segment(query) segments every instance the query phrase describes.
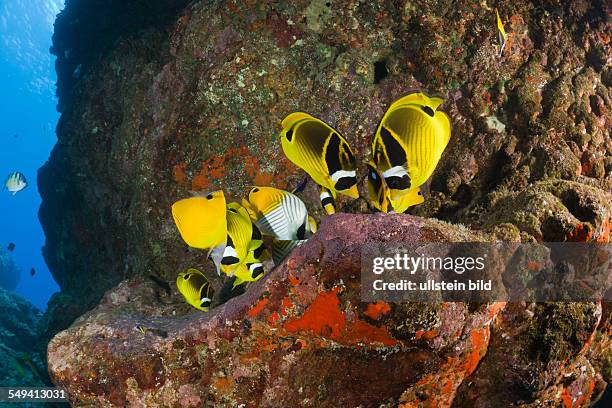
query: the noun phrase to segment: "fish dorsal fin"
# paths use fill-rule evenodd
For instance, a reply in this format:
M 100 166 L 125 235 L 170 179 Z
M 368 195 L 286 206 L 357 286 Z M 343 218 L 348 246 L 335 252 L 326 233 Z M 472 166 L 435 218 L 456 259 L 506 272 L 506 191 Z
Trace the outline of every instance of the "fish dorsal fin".
M 495 11 L 496 13 L 497 25 L 498 29 L 504 40 L 506 39 L 507 35 L 505 31 L 503 23 L 501 19 L 498 11 L 496 7 Z
M 422 105 L 429 105 L 429 98 L 421 92 L 417 92 L 404 96 L 397 100 L 392 103 L 388 110 L 388 112 L 393 110 L 400 106 L 409 104 Z
M 285 129 L 289 128 L 296 123 L 301 120 L 308 119 L 313 119 L 313 116 L 307 113 L 303 112 L 293 112 L 284 118 L 281 123 L 282 127 Z
M 442 98 L 436 97 L 429 97 L 422 93 L 418 92 L 403 97 L 394 102 L 390 107 L 387 112 L 390 112 L 395 109 L 403 105 L 415 105 L 426 106 L 430 107 L 435 112 L 437 108 L 444 100 Z

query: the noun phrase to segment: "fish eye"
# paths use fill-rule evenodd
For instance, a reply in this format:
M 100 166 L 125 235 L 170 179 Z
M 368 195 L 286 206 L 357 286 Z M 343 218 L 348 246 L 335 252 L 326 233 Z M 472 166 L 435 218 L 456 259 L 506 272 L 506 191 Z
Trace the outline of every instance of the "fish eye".
M 229 211 L 234 213 L 238 213 L 237 212 L 235 209 L 231 208 L 230 207 Z
M 288 141 L 291 141 L 292 140 L 293 132 L 293 128 L 289 129 L 286 133 L 286 137 Z
M 186 274 L 185 276 L 184 274 L 184 279 L 186 280 L 190 280 L 189 279 L 191 276 L 191 274 Z
M 418 195 L 421 196 L 422 196 L 422 194 L 419 190 Z
M 259 192 L 259 188 L 255 187 L 257 188 L 253 188 L 251 192 L 254 193 L 255 193 Z
M 212 193 L 209 194 L 205 197 L 209 200 L 213 199 L 213 197 Z

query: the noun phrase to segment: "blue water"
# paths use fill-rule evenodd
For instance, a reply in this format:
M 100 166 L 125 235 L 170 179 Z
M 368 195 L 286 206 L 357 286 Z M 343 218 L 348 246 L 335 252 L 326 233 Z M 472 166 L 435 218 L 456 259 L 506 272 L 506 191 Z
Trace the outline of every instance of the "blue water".
M 13 196 L 4 189 L 0 190 L 0 245 L 5 249 L 11 241 L 17 246 L 11 255 L 21 269 L 21 279 L 15 291 L 43 310 L 50 296 L 59 289 L 45 264 L 41 251 L 45 239 L 37 215 L 41 200 L 37 188 L 37 169 L 45 163 L 56 140 L 55 129 L 58 117 L 56 110 L 54 61 L 49 51 L 55 16 L 63 7 L 64 0 L 0 0 L 0 125 L 0 176 L 3 186 L 7 175 L 13 171 L 21 171 L 26 177 L 30 187 Z M 29 276 L 32 266 L 36 271 L 35 276 Z

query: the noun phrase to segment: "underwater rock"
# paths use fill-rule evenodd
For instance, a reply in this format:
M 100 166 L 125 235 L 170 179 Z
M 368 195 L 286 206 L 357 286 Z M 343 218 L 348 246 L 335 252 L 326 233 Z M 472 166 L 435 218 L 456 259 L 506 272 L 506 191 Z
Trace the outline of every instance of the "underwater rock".
M 579 365 L 606 355 L 595 347 L 609 341 L 609 314 L 598 304 L 545 304 L 532 307 L 511 306 L 501 302 L 473 306 L 466 303 L 363 303 L 360 290 L 361 251 L 369 242 L 484 241 L 491 237 L 439 221 L 404 215 L 373 215 L 339 214 L 327 218 L 315 236 L 290 254 L 285 261 L 241 295 L 205 314 L 185 307 L 178 293 L 167 294 L 152 282 L 137 278 L 125 281 L 105 295 L 100 305 L 52 340 L 48 348 L 49 369 L 55 384 L 66 388 L 75 405 L 135 406 L 207 406 L 316 407 L 402 405 L 450 406 L 456 398 L 485 406 L 500 406 L 486 402 L 503 400 L 489 384 L 517 383 L 508 389 L 532 387 L 512 398 L 511 403 L 547 403 L 552 388 L 571 394 L 587 389 L 581 400 L 588 402 L 603 383 L 600 367 L 581 371 Z M 580 386 L 567 387 L 565 373 L 576 373 Z M 482 383 L 479 365 L 485 366 L 488 382 Z M 505 377 L 520 363 L 521 370 L 513 377 Z M 550 401 L 561 402 L 559 395 Z
M 70 0 L 56 23 L 53 51 L 58 57 L 58 92 L 62 114 L 57 128 L 58 142 L 37 180 L 43 200 L 39 214 L 46 236 L 44 256 L 62 292 L 52 298 L 43 322 L 44 334 L 41 345 L 99 302 L 104 293 L 126 279 L 137 283 L 151 275 L 173 284 L 178 271 L 205 264 L 205 253 L 186 248 L 174 227 L 170 211 L 171 204 L 195 191 L 225 190 L 230 200 L 242 198 L 253 183 L 292 189 L 304 176 L 283 156 L 277 137 L 282 117 L 298 109 L 317 115 L 341 131 L 353 147 L 359 164 L 358 175 L 366 175 L 364 165 L 377 124 L 390 103 L 415 88 L 445 97 L 441 110 L 449 114 L 453 126 L 451 140 L 433 176 L 426 202 L 409 211 L 423 217 L 434 217 L 478 231 L 490 232 L 502 240 L 609 241 L 612 216 L 610 194 L 612 190 L 611 81 L 609 34 L 612 27 L 601 1 L 514 1 L 499 9 L 509 37 L 503 56 L 499 58 L 494 9 L 481 1 L 464 1 L 460 7 L 450 1 L 400 2 L 299 0 L 290 2 L 197 1 L 129 0 L 118 2 Z M 167 394 L 170 400 L 180 394 L 186 404 L 194 401 L 211 378 L 229 394 L 260 389 L 259 373 L 238 382 L 211 365 L 215 358 L 188 348 L 186 364 L 174 356 L 175 366 L 162 368 L 168 390 L 176 384 L 187 384 Z M 433 358 L 431 369 L 437 373 L 412 386 L 413 369 L 396 362 L 398 380 L 392 393 L 403 391 L 407 407 L 423 395 L 451 399 L 466 371 Z M 111 381 L 112 365 L 125 367 L 115 393 L 109 391 L 108 400 L 122 406 L 124 397 L 145 398 L 138 390 L 155 388 L 160 363 L 148 366 L 137 347 L 117 341 L 128 355 L 142 356 L 135 363 L 143 372 L 131 371 L 121 354 L 104 354 L 106 367 L 96 374 Z M 544 382 L 529 395 L 576 396 L 595 383 L 563 366 L 545 374 L 576 375 L 573 385 Z M 363 376 L 371 361 L 375 369 L 385 368 L 377 351 L 354 349 L 342 351 L 361 365 L 354 376 Z M 338 355 L 327 349 L 303 357 L 311 364 L 342 368 Z M 70 336 L 87 351 L 98 342 L 78 326 L 56 339 L 55 346 Z M 317 219 L 322 216 L 316 187 L 311 182 L 301 196 Z M 342 199 L 338 211 L 371 212 L 363 199 L 350 204 Z M 487 334 L 483 331 L 463 341 L 479 344 L 470 364 L 477 364 Z M 215 317 L 232 312 L 228 303 L 197 327 L 220 327 Z M 90 391 L 77 391 L 83 400 L 114 386 L 93 381 Z M 333 376 L 317 391 L 322 399 L 338 390 Z M 480 376 L 473 380 L 477 391 L 489 396 L 494 391 Z M 586 329 L 591 310 L 571 310 Z M 151 314 L 161 316 L 172 306 L 150 303 Z M 596 368 L 599 359 L 589 351 L 570 361 L 586 359 Z M 462 386 L 457 401 L 473 401 L 473 392 Z M 241 310 L 252 306 L 246 301 L 260 292 L 232 301 Z M 540 382 L 544 368 L 517 360 L 529 368 Z M 220 352 L 230 356 L 236 345 L 226 339 Z M 125 284 L 109 294 L 136 295 Z M 344 299 L 345 291 L 322 298 L 327 302 Z M 110 313 L 109 296 L 95 313 Z M 277 361 L 270 366 L 273 374 L 291 361 Z M 198 359 L 211 372 L 201 372 L 192 367 Z M 130 316 L 121 336 L 132 336 Z M 57 382 L 68 382 L 56 363 Z M 266 321 L 282 315 L 264 311 Z M 133 374 L 127 393 L 122 381 Z M 312 392 L 315 374 L 304 388 Z M 444 324 L 452 325 L 453 317 L 441 317 Z M 408 327 L 421 321 L 418 312 Z M 591 347 L 602 347 L 608 337 Z M 324 333 L 341 336 L 331 328 Z M 525 342 L 534 342 L 525 331 Z M 119 328 L 103 325 L 113 333 Z M 81 75 L 72 74 L 81 65 Z
M 38 325 L 43 313 L 34 306 L 19 296 L 0 288 L 0 386 L 45 386 L 50 383 L 45 367 L 37 351 L 38 339 Z
M 194 191 L 225 189 L 230 199 L 241 198 L 252 183 L 292 189 L 304 175 L 283 156 L 277 138 L 282 117 L 298 109 L 317 115 L 340 130 L 354 148 L 362 176 L 370 142 L 380 118 L 390 103 L 416 87 L 446 98 L 440 109 L 450 114 L 453 127 L 451 140 L 432 178 L 430 192 L 425 203 L 410 210 L 415 214 L 463 224 L 474 229 L 493 229 L 512 222 L 526 240 L 543 237 L 564 240 L 570 228 L 582 228 L 570 217 L 524 221 L 539 195 L 523 193 L 530 186 L 550 180 L 569 180 L 592 187 L 574 191 L 609 202 L 606 192 L 612 191 L 609 130 L 611 121 L 607 32 L 611 27 L 600 2 L 517 1 L 500 10 L 509 38 L 502 58 L 498 57 L 495 12 L 479 1 L 470 1 L 457 8 L 448 2 L 328 2 L 303 0 L 287 3 L 270 2 L 196 1 L 184 8 L 186 1 L 118 2 L 71 0 L 57 20 L 53 51 L 58 57 L 58 94 L 63 112 L 57 128 L 58 143 L 38 177 L 43 201 L 39 215 L 46 234 L 45 258 L 62 291 L 49 308 L 47 339 L 98 302 L 103 293 L 127 277 L 154 274 L 173 282 L 177 271 L 201 262 L 201 253 L 185 249 L 171 221 L 170 204 Z M 316 188 L 310 183 L 303 195 L 315 217 L 321 214 Z M 609 237 L 610 217 L 598 217 L 588 228 Z M 363 200 L 340 211 L 368 210 Z M 71 76 L 78 64 L 84 68 L 78 79 Z M 587 239 L 591 234 L 577 232 L 572 238 Z M 566 213 L 563 200 L 553 208 Z

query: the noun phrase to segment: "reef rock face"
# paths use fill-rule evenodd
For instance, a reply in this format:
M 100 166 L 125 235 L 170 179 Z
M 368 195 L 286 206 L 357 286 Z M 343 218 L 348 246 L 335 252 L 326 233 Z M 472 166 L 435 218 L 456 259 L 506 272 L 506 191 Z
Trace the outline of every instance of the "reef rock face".
M 447 1 L 419 2 L 370 2 L 305 0 L 290 2 L 197 1 L 182 9 L 183 2 L 154 1 L 92 2 L 70 0 L 57 22 L 53 51 L 58 55 L 59 91 L 62 114 L 58 127 L 58 142 L 47 165 L 40 170 L 39 185 L 43 200 L 40 216 L 47 238 L 44 255 L 63 292 L 51 301 L 48 337 L 94 306 L 105 291 L 129 276 L 156 274 L 171 282 L 180 268 L 197 264 L 200 254 L 186 250 L 173 225 L 169 205 L 192 192 L 223 188 L 231 198 L 242 198 L 245 186 L 262 183 L 291 189 L 304 175 L 283 157 L 277 137 L 282 117 L 298 109 L 320 116 L 345 134 L 359 159 L 361 175 L 370 152 L 368 144 L 388 104 L 415 88 L 442 95 L 447 101 L 440 107 L 452 117 L 453 136 L 432 180 L 428 200 L 412 212 L 481 229 L 498 231 L 506 238 L 557 240 L 609 240 L 612 159 L 610 46 L 607 34 L 610 30 L 602 2 L 516 1 L 500 9 L 509 37 L 503 56 L 499 58 L 494 10 L 479 1 L 464 2 L 460 7 Z M 319 211 L 316 190 L 312 183 L 304 194 L 315 215 Z M 368 211 L 363 200 L 354 210 Z
M 261 1 L 127 1 L 117 2 L 70 0 L 56 25 L 53 50 L 58 56 L 58 90 L 62 114 L 58 127 L 58 143 L 38 179 L 43 201 L 39 215 L 47 237 L 44 255 L 62 291 L 52 299 L 45 319 L 47 339 L 70 324 L 75 318 L 96 306 L 104 293 L 122 281 L 139 282 L 149 274 L 172 285 L 178 270 L 205 264 L 205 253 L 186 249 L 173 224 L 169 206 L 192 192 L 224 188 L 230 199 L 240 199 L 252 183 L 293 188 L 304 175 L 283 157 L 277 137 L 282 117 L 296 110 L 309 111 L 341 130 L 353 147 L 363 175 L 375 126 L 391 102 L 416 88 L 445 97 L 440 109 L 449 114 L 454 128 L 451 140 L 430 183 L 427 200 L 411 213 L 467 226 L 473 233 L 510 241 L 609 241 L 612 214 L 611 61 L 609 34 L 611 27 L 602 1 L 514 1 L 499 8 L 510 38 L 500 57 L 494 9 L 485 2 L 308 0 L 285 2 Z M 220 380 L 216 385 L 185 386 L 181 395 L 211 395 L 214 401 L 263 386 L 249 373 L 248 386 L 221 373 L 206 352 L 201 357 L 185 338 L 189 366 L 154 365 L 144 377 L 127 368 L 118 376 L 130 384 L 106 385 L 79 370 L 80 362 L 63 353 L 73 351 L 64 340 L 70 337 L 87 350 L 104 351 L 107 367 L 145 366 L 125 356 L 136 355 L 130 317 L 124 327 L 81 323 L 55 340 L 51 348 L 55 379 L 73 390 L 75 400 L 94 401 L 96 393 L 121 406 L 123 397 L 141 401 L 146 395 L 138 390 L 162 390 L 156 385 L 159 371 L 171 390 L 175 385 Z M 610 361 L 600 364 L 598 357 L 610 351 L 607 335 L 598 335 L 590 347 L 581 335 L 563 350 L 566 360 L 549 353 L 515 357 L 521 392 L 529 402 L 550 391 L 551 401 L 584 402 L 599 389 L 601 372 L 610 380 Z M 481 366 L 455 366 L 462 358 L 441 361 L 441 348 L 430 352 L 434 361 L 417 373 L 397 362 L 397 374 L 406 377 L 383 392 L 371 385 L 371 390 L 408 403 L 437 394 L 469 404 L 480 394 L 501 400 L 505 397 L 485 375 L 507 352 L 505 340 L 490 341 L 500 351 L 488 354 Z M 589 333 L 608 322 L 605 305 L 559 306 L 562 310 L 524 305 L 489 313 L 508 316 L 507 332 L 526 341 L 508 345 L 515 351 L 540 344 L 534 332 L 563 331 L 562 342 L 576 332 Z M 278 274 L 289 274 L 288 263 L 267 280 L 188 330 L 203 339 L 207 329 L 233 347 L 216 351 L 231 361 L 235 338 L 245 339 L 237 347 L 251 347 L 249 328 L 221 326 L 221 316 L 257 322 L 284 318 L 274 298 L 252 319 L 247 312 L 263 295 L 259 290 L 269 284 L 286 285 Z M 360 362 L 354 380 L 359 384 L 370 361 L 377 361 L 379 342 L 365 351 L 357 341 L 342 340 L 343 348 L 326 347 L 305 359 L 295 374 L 303 379 L 309 398 L 324 400 L 341 395 L 332 376 L 316 397 L 305 377 L 320 364 L 339 370 L 342 352 Z M 342 300 L 348 289 L 341 286 L 317 290 L 328 304 L 339 302 L 343 325 L 313 331 L 324 339 L 365 338 L 363 324 L 392 330 L 393 325 L 358 317 L 363 305 Z M 484 342 L 490 305 L 477 313 L 468 309 L 460 320 L 453 313 L 467 305 L 455 304 L 441 321 L 462 322 L 467 338 L 457 345 L 461 351 Z M 88 319 L 102 319 L 114 309 L 112 297 L 135 299 L 143 285 L 123 283 Z M 321 217 L 316 189 L 311 182 L 302 196 L 317 219 Z M 340 202 L 343 212 L 371 212 L 363 198 L 354 203 Z M 580 353 L 586 375 L 566 365 Z M 264 361 L 272 374 L 291 361 Z M 178 323 L 169 323 L 168 339 L 177 337 Z M 319 297 L 313 292 L 300 304 L 305 308 Z M 580 322 L 550 329 L 546 322 Z M 526 318 L 537 320 L 519 327 L 511 322 Z M 148 336 L 144 344 L 171 344 Z M 168 305 L 149 305 L 154 316 Z M 107 328 L 117 343 L 104 343 Z M 457 386 L 470 372 L 475 381 Z M 260 401 L 271 401 L 277 393 L 267 392 Z M 186 326 L 200 317 L 180 317 Z M 82 379 L 71 387 L 68 373 Z M 419 356 L 402 351 L 415 365 Z M 111 381 L 102 368 L 91 371 Z M 126 346 L 124 358 L 112 350 Z M 562 385 L 554 375 L 568 375 Z M 298 320 L 304 312 L 299 307 L 293 316 Z M 100 338 L 86 335 L 100 329 Z M 280 378 L 279 390 L 289 387 Z M 418 376 L 431 369 L 432 377 Z M 334 271 L 320 268 L 323 275 Z
M 605 386 L 598 369 L 589 364 L 589 357 L 603 357 L 591 344 L 594 337 L 599 336 L 599 346 L 609 341 L 609 314 L 598 304 L 554 304 L 531 307 L 501 303 L 484 304 L 476 307 L 463 303 L 362 303 L 360 285 L 361 251 L 368 242 L 482 241 L 489 237 L 436 221 L 401 215 L 362 215 L 340 214 L 327 219 L 319 232 L 262 280 L 250 286 L 246 293 L 206 313 L 197 312 L 180 315 L 172 298 L 181 295 L 168 293 L 141 278 L 125 282 L 105 295 L 101 305 L 54 338 L 49 345 L 49 368 L 54 382 L 67 390 L 76 405 L 126 406 L 328 407 L 419 406 L 448 406 L 454 401 L 457 406 L 506 406 L 500 402 L 540 406 L 556 406 L 560 394 L 587 403 Z M 545 329 L 558 326 L 565 329 L 555 334 Z M 497 347 L 486 354 L 491 343 Z

